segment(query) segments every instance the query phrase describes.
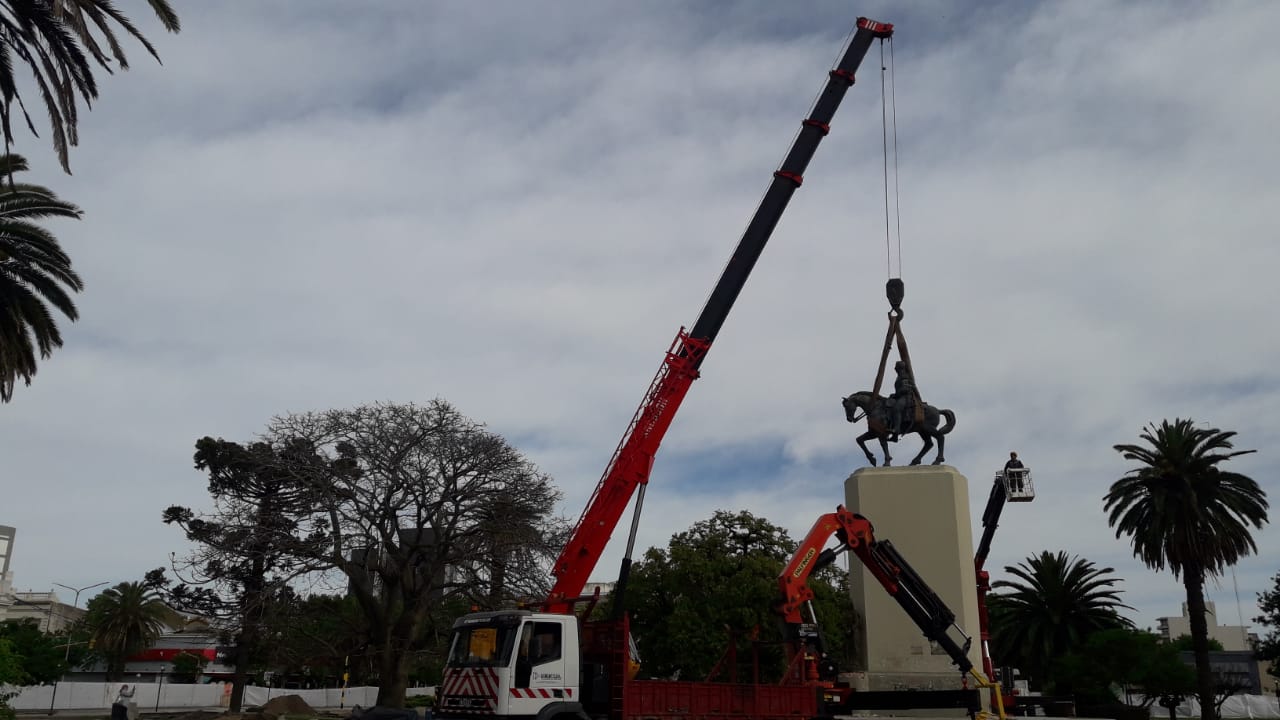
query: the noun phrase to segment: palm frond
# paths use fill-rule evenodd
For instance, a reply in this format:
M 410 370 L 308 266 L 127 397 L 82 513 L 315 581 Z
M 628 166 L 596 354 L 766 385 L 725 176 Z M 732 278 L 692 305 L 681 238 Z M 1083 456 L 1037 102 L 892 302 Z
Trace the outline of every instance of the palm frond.
M 82 212 L 73 205 L 61 200 L 48 188 L 12 181 L 0 184 L 0 402 L 8 402 L 19 378 L 29 385 L 36 372 L 38 359 L 48 358 L 54 349 L 62 345 L 63 339 L 51 307 L 73 321 L 80 315 L 70 294 L 83 290 L 83 281 L 72 267 L 70 258 L 52 233 L 31 221 L 51 217 L 79 218 Z M 0 172 L 15 173 L 27 169 L 26 160 L 19 155 L 0 155 Z
M 121 30 L 136 40 L 159 62 L 158 52 L 144 34 L 109 0 L 0 0 L 0 126 L 6 151 L 13 146 L 12 117 L 15 104 L 33 134 L 38 134 L 20 95 L 15 75 L 15 58 L 27 67 L 46 107 L 50 126 L 50 137 L 64 170 L 70 174 L 69 148 L 78 145 L 78 121 L 81 101 L 89 108 L 98 95 L 94 66 L 112 74 L 115 66 L 127 70 L 128 59 L 116 33 Z M 167 0 L 148 0 L 151 8 L 166 30 L 177 33 L 180 28 L 178 18 Z

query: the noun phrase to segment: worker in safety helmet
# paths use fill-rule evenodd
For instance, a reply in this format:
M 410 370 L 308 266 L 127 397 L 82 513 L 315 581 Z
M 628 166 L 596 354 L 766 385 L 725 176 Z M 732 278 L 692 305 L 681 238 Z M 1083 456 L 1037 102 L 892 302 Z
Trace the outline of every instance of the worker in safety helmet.
M 895 365 L 896 378 L 894 388 L 894 393 L 889 397 L 890 423 L 890 441 L 898 441 L 898 435 L 903 431 L 903 422 L 909 410 L 914 399 L 915 387 L 914 381 L 905 361 L 899 360 Z

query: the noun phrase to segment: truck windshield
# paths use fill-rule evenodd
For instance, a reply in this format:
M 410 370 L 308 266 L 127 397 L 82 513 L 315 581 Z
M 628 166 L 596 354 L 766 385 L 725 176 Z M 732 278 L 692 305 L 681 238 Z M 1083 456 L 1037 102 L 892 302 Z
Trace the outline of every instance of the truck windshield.
M 454 632 L 447 664 L 457 667 L 505 667 L 509 663 L 519 625 L 500 624 L 502 625 L 481 625 L 458 628 Z

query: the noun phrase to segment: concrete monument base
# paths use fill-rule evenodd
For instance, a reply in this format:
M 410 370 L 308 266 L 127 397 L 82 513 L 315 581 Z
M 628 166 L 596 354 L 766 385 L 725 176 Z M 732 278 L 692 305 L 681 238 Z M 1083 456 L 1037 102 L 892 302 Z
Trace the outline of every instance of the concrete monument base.
M 867 518 L 873 525 L 877 540 L 888 540 L 954 613 L 959 627 L 973 639 L 968 655 L 975 668 L 981 669 L 981 660 L 973 545 L 966 478 L 953 467 L 942 465 L 858 469 L 846 480 L 846 508 Z M 858 656 L 868 690 L 960 689 L 962 675 L 946 652 L 931 643 L 893 598 L 864 567 L 855 561 L 851 569 L 851 596 L 859 617 Z M 953 628 L 950 635 L 962 644 L 964 638 Z

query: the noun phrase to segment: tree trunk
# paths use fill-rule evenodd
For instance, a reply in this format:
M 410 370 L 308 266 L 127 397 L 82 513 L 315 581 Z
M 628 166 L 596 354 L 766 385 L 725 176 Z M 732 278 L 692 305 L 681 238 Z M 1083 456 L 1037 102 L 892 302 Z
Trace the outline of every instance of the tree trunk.
M 126 662 L 126 658 L 134 653 L 122 650 L 108 657 L 108 670 L 107 681 L 113 683 L 122 682 L 125 678 Z
M 249 648 L 239 637 L 236 642 L 233 665 L 234 671 L 231 694 L 229 700 L 229 712 L 237 714 L 241 711 L 247 678 L 247 670 L 249 663 Z
M 232 693 L 229 699 L 229 712 L 236 713 L 241 711 L 248 670 L 258 651 L 260 622 L 263 610 L 263 588 L 265 584 L 266 568 L 264 559 L 269 551 L 269 544 L 258 539 L 251 547 L 252 555 L 250 574 L 243 582 L 243 593 L 239 601 L 238 618 L 241 627 L 235 638 L 235 655 Z M 269 517 L 269 504 L 265 499 L 259 506 L 256 519 L 255 533 L 260 532 Z
M 405 650 L 401 643 L 393 639 L 383 643 L 379 653 L 379 686 L 376 704 L 380 706 L 400 708 L 404 707 L 406 690 L 408 681 L 408 670 L 405 655 Z
M 1201 711 L 1201 720 L 1216 720 L 1214 682 L 1209 660 L 1208 630 L 1205 601 L 1203 593 L 1203 570 L 1198 567 L 1185 567 L 1183 574 L 1184 584 L 1186 591 L 1193 651 L 1196 669 L 1198 694 Z

